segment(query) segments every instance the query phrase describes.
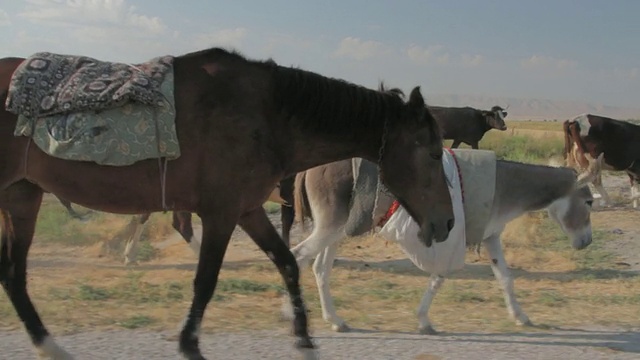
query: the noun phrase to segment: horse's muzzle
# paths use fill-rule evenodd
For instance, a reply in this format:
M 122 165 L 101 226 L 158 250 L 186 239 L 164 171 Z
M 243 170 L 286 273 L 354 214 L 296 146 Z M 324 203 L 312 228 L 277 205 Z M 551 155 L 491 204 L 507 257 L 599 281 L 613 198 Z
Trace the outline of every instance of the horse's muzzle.
M 437 243 L 445 241 L 447 239 L 450 232 L 453 228 L 455 224 L 455 219 L 450 219 L 446 221 L 446 225 L 437 225 L 431 222 L 427 228 L 421 228 L 418 234 L 419 237 L 428 248 L 433 244 L 433 240 Z

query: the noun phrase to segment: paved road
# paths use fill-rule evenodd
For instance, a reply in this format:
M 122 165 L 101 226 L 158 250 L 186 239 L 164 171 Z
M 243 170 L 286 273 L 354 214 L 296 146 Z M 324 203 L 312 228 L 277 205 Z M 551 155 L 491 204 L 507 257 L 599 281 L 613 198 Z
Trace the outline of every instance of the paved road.
M 640 331 L 617 331 L 601 329 L 558 331 L 512 334 L 473 334 L 469 333 L 428 336 L 413 334 L 354 332 L 343 334 L 323 332 L 316 334 L 316 341 L 320 348 L 320 359 L 415 360 L 441 360 L 456 359 L 493 360 L 501 359 L 508 360 L 551 359 L 555 360 L 640 359 Z M 91 332 L 59 337 L 58 342 L 79 359 L 104 360 L 120 359 L 139 360 L 179 359 L 177 352 L 177 342 L 166 340 L 168 333 L 158 333 L 120 330 L 105 332 Z M 280 332 L 260 332 L 238 334 L 203 334 L 201 341 L 204 355 L 212 360 L 299 359 L 292 347 L 293 338 Z M 0 332 L 0 359 L 36 359 L 25 334 L 21 332 Z

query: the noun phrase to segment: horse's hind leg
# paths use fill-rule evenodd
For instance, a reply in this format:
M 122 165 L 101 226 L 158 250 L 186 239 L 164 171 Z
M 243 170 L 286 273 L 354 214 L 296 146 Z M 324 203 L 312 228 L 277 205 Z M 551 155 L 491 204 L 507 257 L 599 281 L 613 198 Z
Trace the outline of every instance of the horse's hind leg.
M 513 285 L 513 280 L 507 266 L 502 249 L 499 235 L 492 235 L 492 236 L 484 240 L 483 241 L 487 249 L 488 254 L 491 260 L 491 267 L 495 277 L 500 284 L 502 288 L 505 301 L 508 312 L 511 317 L 516 320 L 516 324 L 528 326 L 532 325 L 528 317 L 521 308 L 516 298 Z
M 432 274 L 429 279 L 429 286 L 425 292 L 419 306 L 417 310 L 417 315 L 419 323 L 419 331 L 421 334 L 432 335 L 436 334 L 438 332 L 433 328 L 428 316 L 429 310 L 433 300 L 435 297 L 437 292 L 446 279 L 443 276 Z
M 290 248 L 290 234 L 292 226 L 294 221 L 295 215 L 295 211 L 293 206 L 294 202 L 294 186 L 295 176 L 291 176 L 293 177 L 286 178 L 280 181 L 280 196 L 288 203 L 281 205 L 282 238 L 286 245 Z
M 191 212 L 181 211 L 174 211 L 173 214 L 172 226 L 183 238 L 188 244 L 197 257 L 199 256 L 200 250 L 200 242 L 195 238 L 193 229 L 192 224 L 192 216 Z
M 148 214 L 136 215 L 131 219 L 132 226 L 134 226 L 134 230 L 132 235 L 127 241 L 124 252 L 124 264 L 127 266 L 133 265 L 137 265 L 137 257 L 139 245 L 138 246 L 146 221 L 150 218 L 150 213 L 146 213 Z
M 3 192 L 0 197 L 2 236 L 1 240 L 0 261 L 0 282 L 24 325 L 33 343 L 41 356 L 56 359 L 72 359 L 71 355 L 57 345 L 42 322 L 28 294 L 26 287 L 26 278 L 27 256 L 34 234 L 36 221 L 42 198 L 42 189 L 24 180 L 11 186 Z
M 294 257 L 285 244 L 281 239 L 276 230 L 269 220 L 263 208 L 258 208 L 242 216 L 238 224 L 267 255 L 277 267 L 284 280 L 292 305 L 294 314 L 293 327 L 294 333 L 298 338 L 296 346 L 299 351 L 301 351 L 305 359 L 316 359 L 315 347 L 308 333 L 308 323 L 306 310 L 301 293 L 299 282 L 299 268 Z

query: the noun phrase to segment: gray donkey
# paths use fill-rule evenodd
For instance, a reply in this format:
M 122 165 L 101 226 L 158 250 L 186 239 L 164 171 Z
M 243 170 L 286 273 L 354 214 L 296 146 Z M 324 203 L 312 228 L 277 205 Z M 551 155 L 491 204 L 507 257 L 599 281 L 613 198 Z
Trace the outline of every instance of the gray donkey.
M 590 215 L 593 199 L 588 187 L 577 180 L 575 170 L 499 160 L 493 160 L 493 168 L 480 163 L 464 160 L 477 154 L 476 150 L 455 150 L 461 171 L 463 189 L 467 246 L 480 242 L 485 246 L 492 260 L 491 267 L 502 288 L 509 316 L 521 325 L 531 325 L 530 321 L 517 302 L 513 287 L 513 281 L 503 254 L 500 237 L 507 223 L 525 213 L 546 208 L 551 217 L 558 223 L 571 240 L 574 249 L 583 249 L 592 242 Z M 379 224 L 394 198 L 383 192 L 378 192 L 378 171 L 376 165 L 368 161 L 351 159 L 332 163 L 310 169 L 297 175 L 294 200 L 296 217 L 300 222 L 305 216 L 313 218 L 313 231 L 311 235 L 292 249 L 300 268 L 306 267 L 315 256 L 313 268 L 319 291 L 323 317 L 335 331 L 348 331 L 349 327 L 337 314 L 330 294 L 329 277 L 338 246 L 338 241 L 348 236 L 362 235 Z M 437 291 L 446 279 L 441 274 L 431 274 L 429 285 L 418 308 L 419 331 L 424 334 L 436 333 L 428 317 L 429 308 Z M 483 172 L 489 174 L 492 181 L 482 180 Z M 283 310 L 285 317 L 290 312 L 285 303 Z M 487 201 L 487 193 L 492 195 Z

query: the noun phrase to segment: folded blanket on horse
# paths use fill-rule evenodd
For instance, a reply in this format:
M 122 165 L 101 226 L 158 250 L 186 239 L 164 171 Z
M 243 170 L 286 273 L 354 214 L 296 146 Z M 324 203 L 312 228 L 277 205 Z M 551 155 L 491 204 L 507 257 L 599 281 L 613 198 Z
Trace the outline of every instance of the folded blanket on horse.
M 64 55 L 41 52 L 33 55 L 20 64 L 12 76 L 6 103 L 7 111 L 33 119 L 39 117 L 78 111 L 103 110 L 121 106 L 128 102 L 139 102 L 146 105 L 161 106 L 165 97 L 159 90 L 166 74 L 172 71 L 173 56 L 158 57 L 142 64 L 131 65 L 122 63 L 104 62 L 89 57 Z
M 170 160 L 180 157 L 180 149 L 175 128 L 174 83 L 172 57 L 157 58 L 143 64 L 133 65 L 105 63 L 84 57 L 44 57 L 52 61 L 47 62 L 36 55 L 23 62 L 13 76 L 6 109 L 19 114 L 14 136 L 31 136 L 40 149 L 52 156 L 68 160 L 92 161 L 102 165 L 125 166 L 145 159 L 165 157 Z M 33 69 L 40 68 L 40 73 Z

